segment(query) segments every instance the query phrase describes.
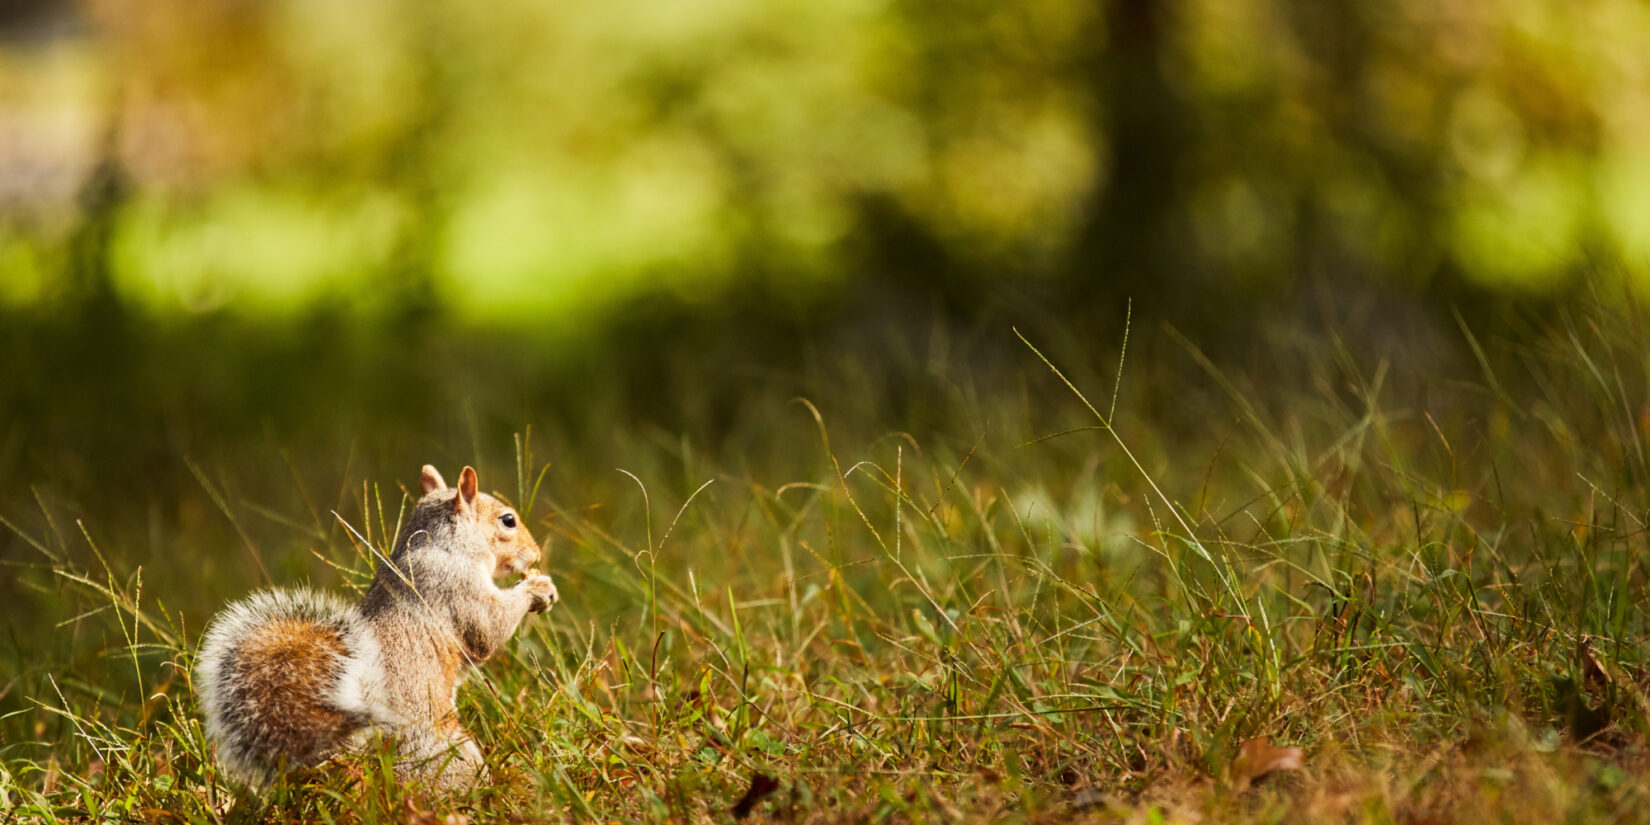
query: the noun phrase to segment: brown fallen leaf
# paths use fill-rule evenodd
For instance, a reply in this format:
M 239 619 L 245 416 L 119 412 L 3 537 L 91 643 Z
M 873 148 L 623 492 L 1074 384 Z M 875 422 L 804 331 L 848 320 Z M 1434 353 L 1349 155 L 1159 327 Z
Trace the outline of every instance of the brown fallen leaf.
M 1290 747 L 1280 748 L 1271 746 L 1267 737 L 1256 737 L 1242 743 L 1239 753 L 1232 763 L 1230 770 L 1231 785 L 1234 792 L 1241 792 L 1247 789 L 1256 781 L 1274 772 L 1288 770 L 1298 770 L 1304 767 L 1303 752 L 1298 748 Z
M 469 825 L 469 819 L 467 815 L 454 813 L 442 817 L 434 811 L 427 808 L 411 799 L 406 799 L 403 805 L 404 822 L 408 825 Z
M 403 804 L 404 825 L 441 825 L 440 819 L 434 811 L 427 809 L 408 798 Z
M 779 783 L 774 777 L 762 772 L 757 772 L 752 775 L 750 787 L 741 799 L 729 810 L 735 819 L 743 819 L 748 816 L 752 808 L 762 799 L 778 789 Z

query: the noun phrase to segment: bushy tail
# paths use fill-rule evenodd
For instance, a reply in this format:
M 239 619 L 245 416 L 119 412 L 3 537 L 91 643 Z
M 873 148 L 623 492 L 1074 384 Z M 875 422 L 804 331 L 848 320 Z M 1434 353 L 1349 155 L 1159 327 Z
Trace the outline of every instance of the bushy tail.
M 260 785 L 285 768 L 316 764 L 336 752 L 351 736 L 372 723 L 363 675 L 379 672 L 377 643 L 353 606 L 330 594 L 303 589 L 262 591 L 228 607 L 212 621 L 201 643 L 196 664 L 196 686 L 209 738 L 215 743 L 220 763 L 240 780 Z

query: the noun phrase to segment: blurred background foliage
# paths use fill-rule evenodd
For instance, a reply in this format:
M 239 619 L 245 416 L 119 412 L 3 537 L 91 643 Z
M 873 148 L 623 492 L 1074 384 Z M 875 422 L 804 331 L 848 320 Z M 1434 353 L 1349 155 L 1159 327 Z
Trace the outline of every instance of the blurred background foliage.
M 1067 307 L 1125 294 L 1147 303 L 1197 302 L 1186 289 L 1273 295 L 1308 277 L 1365 281 L 1408 290 L 1458 282 L 1501 290 L 1558 290 L 1599 259 L 1621 263 L 1641 284 L 1650 266 L 1650 53 L 1650 10 L 1636 0 L 1340 3 L 1270 0 L 948 2 L 864 0 L 779 4 L 742 0 L 564 5 L 512 0 L 480 7 L 395 0 L 242 2 L 229 0 L 11 0 L 0 67 L 1 302 L 31 309 L 102 288 L 130 308 L 161 314 L 301 315 L 329 302 L 359 313 L 428 300 L 466 320 L 558 331 L 595 326 L 636 295 L 659 293 L 698 307 L 756 288 L 801 307 L 889 279 L 974 309 L 1010 290 L 1037 306 Z M 100 223 L 98 261 L 66 262 L 88 223 Z
M 799 464 L 794 396 L 804 394 L 874 430 L 943 428 L 963 457 L 997 398 L 1028 437 L 1063 428 L 1022 376 L 1041 370 L 1010 332 L 1017 325 L 1074 375 L 1108 387 L 1131 306 L 1136 330 L 1129 414 L 1150 422 L 1149 439 L 1203 431 L 1218 389 L 1164 328 L 1267 380 L 1253 404 L 1287 404 L 1277 386 L 1313 381 L 1307 353 L 1327 342 L 1409 365 L 1387 385 L 1425 393 L 1429 379 L 1482 377 L 1460 328 L 1527 339 L 1543 314 L 1579 294 L 1636 306 L 1650 278 L 1650 7 L 1637 0 L 1393 0 L 1379 4 L 1306 0 L 892 0 L 434 3 L 417 0 L 5 0 L 0 22 L 0 514 L 63 511 L 55 531 L 89 509 L 111 532 L 148 524 L 150 538 L 117 549 L 135 563 L 174 552 L 165 535 L 200 536 L 218 494 L 311 511 L 324 530 L 326 505 L 294 500 L 295 479 L 407 479 L 419 463 L 493 462 L 506 478 L 511 435 L 530 425 L 569 475 L 611 467 L 637 435 L 680 459 L 705 448 L 756 466 Z M 0 541 L 7 560 L 33 556 L 10 534 Z M 218 524 L 228 546 L 251 540 L 241 525 Z

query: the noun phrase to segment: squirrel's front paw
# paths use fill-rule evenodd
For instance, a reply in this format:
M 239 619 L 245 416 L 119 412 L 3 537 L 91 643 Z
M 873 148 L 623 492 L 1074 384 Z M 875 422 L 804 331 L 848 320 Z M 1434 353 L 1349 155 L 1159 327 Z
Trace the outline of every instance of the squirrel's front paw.
M 518 586 L 526 591 L 530 597 L 529 612 L 545 612 L 560 599 L 556 586 L 549 576 L 541 574 L 535 570 L 530 570 L 527 576 Z

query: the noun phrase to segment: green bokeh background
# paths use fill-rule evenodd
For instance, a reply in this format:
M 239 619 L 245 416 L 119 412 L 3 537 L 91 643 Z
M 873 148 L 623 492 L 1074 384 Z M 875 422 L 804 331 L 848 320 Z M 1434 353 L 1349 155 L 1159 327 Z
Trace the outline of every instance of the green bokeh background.
M 125 307 L 158 314 L 301 315 L 324 303 L 366 313 L 396 302 L 410 280 L 458 319 L 574 335 L 602 323 L 634 296 L 662 292 L 697 307 L 758 286 L 805 303 L 889 279 L 953 293 L 974 308 L 1003 287 L 1059 307 L 1100 294 L 1199 303 L 1208 289 L 1272 293 L 1313 277 L 1423 289 L 1445 282 L 1499 290 L 1557 291 L 1603 260 L 1644 284 L 1650 257 L 1650 10 L 1636 0 L 1340 3 L 1275 0 L 944 2 L 888 0 L 548 3 L 105 0 L 71 4 L 10 3 L 0 64 L 1 304 L 23 312 L 105 285 Z M 73 275 L 63 255 L 86 221 L 106 221 L 104 260 Z

